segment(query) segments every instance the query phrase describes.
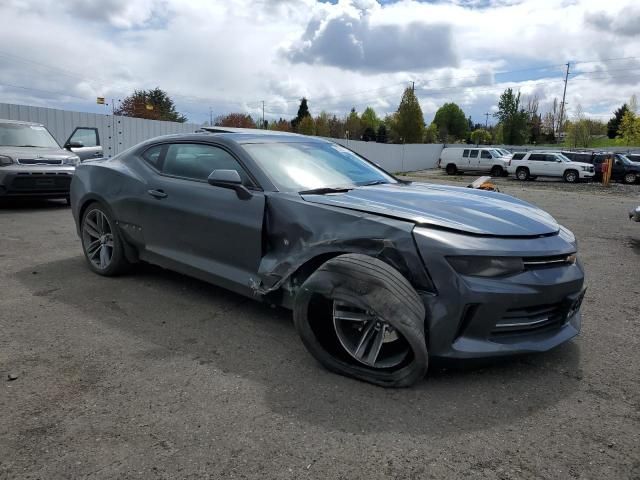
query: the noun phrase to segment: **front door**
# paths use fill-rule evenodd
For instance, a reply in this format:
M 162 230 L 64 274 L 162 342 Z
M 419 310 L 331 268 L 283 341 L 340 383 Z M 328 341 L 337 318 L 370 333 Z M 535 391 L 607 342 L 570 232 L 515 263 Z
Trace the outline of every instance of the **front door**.
M 493 158 L 491 153 L 487 150 L 481 150 L 480 152 L 479 165 L 479 169 L 485 171 L 490 171 L 493 165 Z
M 63 146 L 79 156 L 81 161 L 94 158 L 99 158 L 103 157 L 103 149 L 100 144 L 100 140 L 97 128 L 83 127 L 77 127 Z
M 478 170 L 479 166 L 479 150 L 475 149 L 471 149 L 469 153 L 469 170 Z
M 246 172 L 237 160 L 224 148 L 207 144 L 178 143 L 167 146 L 160 164 L 161 173 L 152 177 L 148 185 L 143 224 L 146 254 L 185 273 L 200 277 L 222 286 L 245 294 L 250 293 L 250 286 L 256 275 L 262 254 L 262 227 L 265 201 L 264 194 L 253 186 Z M 236 169 L 245 183 L 252 191 L 253 195 L 247 199 L 240 199 L 234 190 L 210 185 L 206 180 L 210 173 L 217 169 Z

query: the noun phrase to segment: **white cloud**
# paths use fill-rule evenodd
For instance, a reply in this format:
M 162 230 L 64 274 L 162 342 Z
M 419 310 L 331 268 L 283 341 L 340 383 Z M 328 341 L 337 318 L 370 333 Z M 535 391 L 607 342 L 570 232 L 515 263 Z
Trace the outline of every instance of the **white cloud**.
M 213 107 L 215 113 L 243 110 L 257 115 L 265 99 L 268 116 L 295 114 L 299 97 L 308 96 L 312 113 L 324 109 L 338 114 L 372 105 L 381 114 L 395 110 L 403 89 L 414 80 L 428 121 L 441 103 L 455 101 L 478 122 L 484 121 L 482 114 L 494 108 L 501 90 L 510 85 L 526 94 L 537 92 L 542 108 L 562 93 L 563 63 L 584 61 L 573 65 L 567 96 L 569 110 L 579 103 L 587 113 L 605 115 L 636 92 L 640 77 L 640 48 L 635 27 L 640 24 L 634 0 L 609 0 L 604 14 L 599 0 L 527 0 L 515 1 L 489 0 L 425 3 L 410 0 L 381 4 L 373 0 L 340 0 L 336 5 L 312 0 L 194 0 L 187 2 L 176 0 L 105 1 L 7 0 L 0 2 L 0 101 L 96 110 L 95 95 L 120 98 L 136 89 L 160 86 L 176 99 L 179 108 L 195 121 L 204 121 Z M 524 72 L 500 75 L 495 72 L 529 69 Z M 609 58 L 632 57 L 609 62 Z

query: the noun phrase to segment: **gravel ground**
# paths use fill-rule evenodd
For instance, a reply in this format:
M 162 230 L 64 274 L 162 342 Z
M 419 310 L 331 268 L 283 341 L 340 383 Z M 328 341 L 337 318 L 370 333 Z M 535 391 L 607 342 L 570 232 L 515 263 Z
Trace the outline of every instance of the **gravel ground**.
M 588 277 L 582 336 L 551 352 L 478 367 L 432 370 L 425 381 L 410 390 L 387 390 L 327 373 L 307 353 L 296 336 L 289 312 L 264 306 L 207 284 L 146 265 L 127 276 L 110 280 L 93 274 L 84 265 L 69 209 L 57 202 L 9 203 L 0 204 L 0 415 L 0 478 L 151 478 L 354 479 L 359 478 L 640 479 L 640 306 L 640 225 L 626 220 L 626 212 L 638 198 L 598 193 L 585 194 L 580 186 L 541 187 L 542 181 L 524 185 L 499 181 L 502 190 L 542 206 L 576 233 Z
M 544 190 L 574 192 L 603 195 L 615 195 L 629 197 L 640 196 L 640 184 L 627 184 L 612 182 L 609 187 L 605 187 L 599 182 L 582 182 L 574 184 L 567 184 L 561 179 L 550 177 L 539 177 L 534 181 L 521 182 L 512 176 L 507 177 L 498 177 L 491 180 L 501 190 L 508 188 L 510 193 L 514 195 L 533 189 L 538 190 Z M 449 176 L 443 169 L 433 169 L 407 173 L 403 177 L 419 181 L 450 184 L 466 186 L 482 175 L 477 173 L 468 173 Z

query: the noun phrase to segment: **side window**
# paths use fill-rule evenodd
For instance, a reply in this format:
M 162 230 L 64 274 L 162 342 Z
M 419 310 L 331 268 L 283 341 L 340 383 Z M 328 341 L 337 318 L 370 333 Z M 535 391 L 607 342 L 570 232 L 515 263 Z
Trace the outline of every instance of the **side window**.
M 492 158 L 491 153 L 485 150 L 482 150 L 481 153 L 481 158 L 490 159 Z
M 164 174 L 186 178 L 195 180 L 206 181 L 208 177 L 214 170 L 223 169 L 237 170 L 244 184 L 251 184 L 248 176 L 241 166 L 231 154 L 221 148 L 212 145 L 196 144 L 170 144 L 166 152 L 162 168 Z
M 156 145 L 146 150 L 142 155 L 143 159 L 149 164 L 156 169 L 160 171 L 160 161 L 163 145 Z
M 605 157 L 600 155 L 596 156 L 595 155 L 593 163 L 597 165 L 603 163 Z
M 74 142 L 82 143 L 82 147 L 95 147 L 100 145 L 99 140 L 98 132 L 96 128 L 77 127 L 71 136 L 68 141 L 69 143 Z
M 525 154 L 526 153 L 516 153 L 512 155 L 512 160 L 522 160 L 524 158 Z
M 529 158 L 530 161 L 544 161 L 546 156 L 547 155 L 539 154 L 531 154 Z
M 472 158 L 477 158 L 478 156 L 478 150 L 471 150 L 470 153 L 469 157 Z
M 547 154 L 546 157 L 546 161 L 553 162 L 555 162 L 558 158 L 554 155 Z
M 468 149 L 464 149 L 463 154 L 463 158 L 467 158 L 469 155 L 469 151 Z

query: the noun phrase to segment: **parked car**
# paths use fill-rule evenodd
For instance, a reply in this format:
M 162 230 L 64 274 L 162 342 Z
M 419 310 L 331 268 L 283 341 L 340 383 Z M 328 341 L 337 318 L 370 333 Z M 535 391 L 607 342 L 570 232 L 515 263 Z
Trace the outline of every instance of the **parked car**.
M 591 180 L 595 174 L 594 166 L 588 163 L 574 162 L 569 159 L 560 152 L 540 151 L 532 151 L 528 152 L 517 152 L 513 154 L 508 168 L 508 172 L 515 175 L 516 178 L 523 181 L 537 178 L 538 176 L 563 178 L 565 182 L 573 183 L 583 180 Z
M 496 177 L 506 175 L 509 158 L 504 156 L 501 152 L 493 148 L 469 148 L 447 147 L 442 150 L 438 163 L 438 168 L 445 168 L 446 172 L 450 175 L 467 171 L 474 172 L 487 172 Z
M 640 154 L 638 153 L 634 153 L 630 154 L 627 154 L 626 157 L 631 161 L 635 163 L 640 163 Z
M 511 152 L 508 150 L 501 148 L 495 148 L 495 150 L 502 154 L 505 157 L 509 158 L 512 156 L 512 152 Z
M 17 196 L 34 196 L 50 198 L 68 198 L 71 181 L 76 167 L 79 161 L 78 155 L 62 149 L 44 125 L 36 123 L 0 119 L 0 197 Z
M 571 339 L 580 330 L 584 272 L 576 257 L 577 243 L 572 233 L 539 208 L 507 195 L 475 189 L 401 181 L 343 146 L 315 137 L 255 131 L 251 133 L 203 133 L 172 135 L 152 139 L 109 159 L 83 162 L 78 167 L 71 186 L 72 211 L 88 267 L 97 274 L 109 276 L 124 272 L 133 262 L 145 261 L 207 281 L 253 298 L 292 309 L 295 326 L 309 352 L 329 370 L 383 386 L 407 386 L 424 377 L 430 358 L 468 359 L 545 351 Z

